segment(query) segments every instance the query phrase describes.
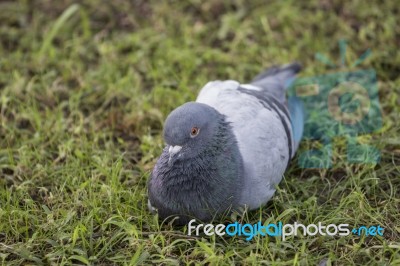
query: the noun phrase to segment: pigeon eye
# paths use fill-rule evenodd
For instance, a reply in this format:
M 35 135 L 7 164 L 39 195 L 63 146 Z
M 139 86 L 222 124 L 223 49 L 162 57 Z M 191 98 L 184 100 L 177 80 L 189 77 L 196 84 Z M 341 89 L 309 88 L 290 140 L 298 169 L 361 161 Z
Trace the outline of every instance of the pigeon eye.
M 192 127 L 192 128 L 190 133 L 191 137 L 196 137 L 199 133 L 200 129 L 196 127 Z

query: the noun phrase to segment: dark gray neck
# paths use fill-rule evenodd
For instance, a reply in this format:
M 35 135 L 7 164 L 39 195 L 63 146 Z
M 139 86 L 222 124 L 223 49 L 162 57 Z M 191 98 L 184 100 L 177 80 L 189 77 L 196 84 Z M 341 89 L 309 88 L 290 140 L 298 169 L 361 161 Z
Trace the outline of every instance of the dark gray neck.
M 153 178 L 157 184 L 150 184 L 150 186 L 157 186 L 159 189 L 150 189 L 150 198 L 152 202 L 159 211 L 159 216 L 180 215 L 187 214 L 203 220 L 209 219 L 216 213 L 226 211 L 231 206 L 235 206 L 239 198 L 239 189 L 241 188 L 243 172 L 242 161 L 236 140 L 230 125 L 222 117 L 218 127 L 217 133 L 207 147 L 194 158 L 176 163 L 171 167 L 165 167 L 166 171 L 161 172 L 153 171 Z M 164 151 L 160 158 L 161 164 L 168 164 L 168 154 Z

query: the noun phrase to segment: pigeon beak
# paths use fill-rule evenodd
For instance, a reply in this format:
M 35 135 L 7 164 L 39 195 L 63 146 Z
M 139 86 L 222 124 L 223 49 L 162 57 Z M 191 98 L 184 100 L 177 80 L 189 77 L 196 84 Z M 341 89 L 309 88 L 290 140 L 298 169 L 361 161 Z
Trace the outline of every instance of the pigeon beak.
M 175 155 L 182 149 L 182 146 L 174 145 L 176 146 L 170 146 L 168 151 L 169 153 L 169 163 L 170 163 L 172 158 L 176 156 Z

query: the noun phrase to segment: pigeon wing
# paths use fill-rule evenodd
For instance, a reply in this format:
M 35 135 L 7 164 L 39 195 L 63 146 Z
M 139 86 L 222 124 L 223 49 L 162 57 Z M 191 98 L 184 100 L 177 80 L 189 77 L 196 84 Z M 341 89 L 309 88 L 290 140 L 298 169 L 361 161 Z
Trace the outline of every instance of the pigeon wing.
M 221 113 L 225 115 L 227 120 L 231 123 L 233 131 L 236 137 L 241 155 L 243 160 L 244 184 L 242 190 L 240 203 L 251 209 L 257 208 L 268 201 L 273 195 L 275 191 L 275 187 L 281 180 L 290 159 L 294 153 L 293 143 L 291 133 L 291 124 L 286 107 L 277 100 L 274 96 L 269 94 L 259 87 L 250 84 L 242 85 L 237 82 L 232 80 L 220 81 L 209 82 L 200 92 L 197 101 L 211 106 Z

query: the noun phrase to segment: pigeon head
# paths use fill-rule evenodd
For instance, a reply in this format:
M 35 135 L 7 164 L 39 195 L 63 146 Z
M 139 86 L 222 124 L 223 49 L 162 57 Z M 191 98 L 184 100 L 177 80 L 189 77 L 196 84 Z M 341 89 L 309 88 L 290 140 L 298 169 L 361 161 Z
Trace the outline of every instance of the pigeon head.
M 205 104 L 193 102 L 189 102 L 177 108 L 169 114 L 166 120 L 164 130 L 164 140 L 168 146 L 169 162 L 171 164 L 177 160 L 182 160 L 195 157 L 204 150 L 216 135 L 218 128 L 219 116 L 221 116 L 215 109 Z
M 166 120 L 164 128 L 164 139 L 167 144 L 153 169 L 149 183 L 149 202 L 162 219 L 176 215 L 180 217 L 178 223 L 185 223 L 189 217 L 195 217 L 201 220 L 209 220 L 217 213 L 221 213 L 235 205 L 239 198 L 239 191 L 242 181 L 242 160 L 235 137 L 229 122 L 227 122 L 225 116 L 210 106 L 201 103 L 189 102 L 172 111 Z

